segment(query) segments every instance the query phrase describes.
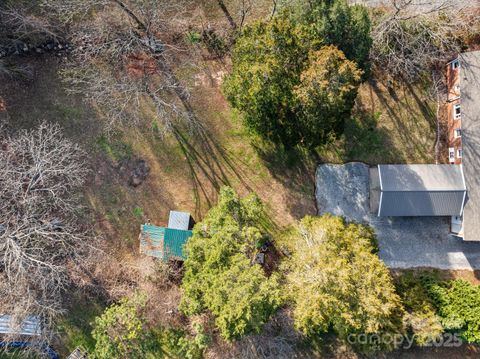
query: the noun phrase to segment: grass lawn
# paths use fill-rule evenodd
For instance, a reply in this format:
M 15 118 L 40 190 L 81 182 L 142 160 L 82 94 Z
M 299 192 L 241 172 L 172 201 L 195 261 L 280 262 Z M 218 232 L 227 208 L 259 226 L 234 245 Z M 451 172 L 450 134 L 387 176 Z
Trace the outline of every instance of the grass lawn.
M 407 86 L 398 84 L 393 88 L 389 89 L 381 83 L 374 81 L 370 81 L 361 85 L 354 112 L 353 120 L 346 123 L 344 135 L 334 144 L 320 150 L 320 156 L 324 162 L 342 163 L 352 161 L 361 161 L 372 165 L 382 163 L 434 163 L 435 130 L 436 126 L 435 113 L 435 103 L 425 95 L 426 90 L 419 86 Z

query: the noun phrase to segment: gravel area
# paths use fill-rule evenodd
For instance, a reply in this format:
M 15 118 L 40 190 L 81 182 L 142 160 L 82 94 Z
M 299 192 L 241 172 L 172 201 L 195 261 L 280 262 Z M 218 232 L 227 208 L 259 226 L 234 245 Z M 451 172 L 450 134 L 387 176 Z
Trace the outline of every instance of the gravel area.
M 320 215 L 326 213 L 343 216 L 348 220 L 370 224 L 377 234 L 380 251 L 379 255 L 389 267 L 398 268 L 428 267 L 442 269 L 480 269 L 480 242 L 465 242 L 449 234 L 449 218 L 443 217 L 378 217 L 374 214 L 370 213 L 369 166 L 362 163 L 355 162 L 342 165 L 324 164 L 318 167 L 316 175 L 316 199 Z

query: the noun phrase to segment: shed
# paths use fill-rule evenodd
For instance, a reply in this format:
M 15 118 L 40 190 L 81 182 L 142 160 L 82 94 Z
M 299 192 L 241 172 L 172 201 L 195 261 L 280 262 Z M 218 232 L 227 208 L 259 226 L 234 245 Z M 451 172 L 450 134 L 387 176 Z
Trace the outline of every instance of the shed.
M 41 334 L 41 323 L 40 319 L 36 316 L 28 316 L 20 323 L 15 323 L 12 315 L 7 315 L 3 314 L 5 315 L 0 315 L 0 334 L 11 335 L 40 336 Z
M 424 165 L 378 165 L 378 174 L 380 185 L 380 195 L 378 211 L 378 216 L 458 216 L 462 215 L 466 192 L 466 188 L 461 165 L 434 165 L 426 164 Z
M 165 228 L 146 224 L 141 226 L 140 241 L 140 252 L 146 255 L 152 256 L 166 261 L 171 258 L 179 260 L 185 260 L 186 258 L 183 250 L 183 246 L 192 235 L 192 230 L 181 230 L 173 228 Z
M 170 211 L 168 226 L 168 228 L 176 229 L 181 230 L 187 230 L 191 229 L 191 217 L 190 213 L 177 211 Z

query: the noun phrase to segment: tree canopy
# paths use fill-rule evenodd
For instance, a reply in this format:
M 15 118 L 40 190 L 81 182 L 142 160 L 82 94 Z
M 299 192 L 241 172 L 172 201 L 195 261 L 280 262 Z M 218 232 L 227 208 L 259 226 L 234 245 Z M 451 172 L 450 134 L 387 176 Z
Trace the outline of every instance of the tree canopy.
M 342 339 L 352 341 L 351 335 L 381 335 L 403 333 L 401 318 L 403 310 L 388 270 L 375 253 L 375 236 L 371 228 L 363 225 L 345 222 L 342 218 L 326 215 L 321 217 L 306 217 L 300 222 L 300 227 L 290 239 L 293 243 L 293 253 L 285 265 L 288 270 L 287 285 L 294 307 L 294 319 L 296 327 L 307 336 L 315 337 L 332 329 Z M 370 345 L 365 346 L 355 342 L 360 350 L 367 351 L 374 349 Z M 376 343 L 388 347 L 387 341 Z
M 281 305 L 281 298 L 278 279 L 275 275 L 267 277 L 260 266 L 253 261 L 257 244 L 264 234 L 261 229 L 263 210 L 260 200 L 253 194 L 242 199 L 230 188 L 226 187 L 221 190 L 217 205 L 210 210 L 203 221 L 196 224 L 192 236 L 186 245 L 187 258 L 184 264 L 186 270 L 182 285 L 183 296 L 180 309 L 186 314 L 191 315 L 207 311 L 212 313 L 222 336 L 228 340 L 236 339 L 245 334 L 259 332 L 270 316 Z
M 270 21 L 258 22 L 246 27 L 237 40 L 232 53 L 232 72 L 224 81 L 223 90 L 231 105 L 242 112 L 247 128 L 267 139 L 291 147 L 299 144 L 310 148 L 327 143 L 332 136 L 342 134 L 344 122 L 350 115 L 362 73 L 357 67 L 354 61 L 358 61 L 366 68 L 366 58 L 370 46 L 368 17 L 365 12 L 365 21 L 356 20 L 362 10 L 356 10 L 358 14 L 340 1 L 333 1 L 326 7 L 321 5 L 313 14 L 298 16 L 288 10 L 284 10 Z M 363 42 L 352 35 L 356 31 L 361 36 L 367 37 Z M 345 49 L 347 56 L 342 53 L 341 49 Z M 319 85 L 329 82 L 333 85 Z M 354 51 L 365 52 L 359 55 Z
M 310 53 L 308 67 L 302 72 L 299 83 L 294 89 L 293 94 L 298 103 L 297 110 L 299 121 L 303 130 L 303 141 L 308 144 L 316 144 L 326 142 L 332 134 L 342 134 L 345 119 L 349 117 L 355 100 L 361 76 L 361 72 L 354 63 L 346 59 L 345 54 L 333 46 L 326 46 L 317 51 Z
M 223 85 L 224 92 L 233 107 L 239 110 L 244 114 L 245 124 L 249 129 L 271 140 L 279 140 L 287 145 L 294 145 L 299 141 L 295 122 L 294 101 L 291 95 L 294 87 L 298 82 L 307 54 L 300 30 L 291 19 L 286 16 L 279 16 L 268 22 L 259 22 L 246 28 L 238 39 L 232 52 L 233 71 L 226 79 Z
M 309 1 L 299 0 L 300 6 L 300 18 L 306 25 L 314 45 L 318 46 L 327 45 L 335 45 L 344 53 L 348 59 L 357 63 L 358 67 L 367 73 L 369 68 L 369 52 L 372 44 L 372 40 L 370 35 L 371 23 L 367 8 L 361 5 L 351 5 L 345 0 Z
M 126 297 L 106 309 L 103 314 L 95 319 L 95 325 L 92 335 L 96 342 L 93 352 L 89 354 L 94 358 L 100 359 L 105 358 L 127 358 L 131 359 L 140 358 L 154 359 L 163 358 L 174 358 L 197 359 L 203 357 L 203 352 L 210 340 L 203 332 L 203 328 L 197 323 L 192 323 L 195 333 L 194 337 L 180 329 L 148 326 L 145 315 L 147 298 L 144 293 L 136 293 L 132 298 Z
M 148 340 L 147 336 L 149 333 L 145 328 L 145 321 L 143 317 L 142 310 L 145 305 L 145 297 L 139 295 L 132 299 L 124 298 L 118 303 L 107 308 L 103 314 L 95 319 L 95 328 L 92 333 L 93 337 L 96 342 L 94 353 L 94 357 L 99 359 L 104 358 L 142 358 L 152 356 L 152 351 L 156 353 L 160 353 L 160 348 L 158 344 L 155 340 Z M 150 348 L 148 344 L 157 344 Z

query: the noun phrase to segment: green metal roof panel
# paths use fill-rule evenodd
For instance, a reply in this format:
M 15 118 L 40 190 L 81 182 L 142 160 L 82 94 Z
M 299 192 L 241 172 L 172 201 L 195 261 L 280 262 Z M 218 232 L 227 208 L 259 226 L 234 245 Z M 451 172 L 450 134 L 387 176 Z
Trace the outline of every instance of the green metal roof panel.
M 188 230 L 180 230 L 149 225 L 142 225 L 140 239 L 140 249 L 141 253 L 168 261 L 169 258 L 175 258 L 184 260 L 185 256 L 183 250 L 183 246 L 192 235 L 192 231 Z
M 165 252 L 168 257 L 175 257 L 183 260 L 186 259 L 183 250 L 183 246 L 192 235 L 192 230 L 182 230 L 167 228 L 165 230 L 164 244 L 164 248 Z

